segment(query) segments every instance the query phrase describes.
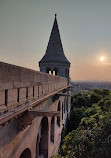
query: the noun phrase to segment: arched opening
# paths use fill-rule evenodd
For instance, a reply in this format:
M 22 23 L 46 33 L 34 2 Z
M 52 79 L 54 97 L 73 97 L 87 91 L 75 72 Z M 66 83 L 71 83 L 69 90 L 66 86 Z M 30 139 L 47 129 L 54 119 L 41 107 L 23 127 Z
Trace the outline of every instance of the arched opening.
M 54 124 L 54 119 L 56 118 L 52 117 L 51 123 L 51 127 L 50 138 L 51 142 L 55 143 L 54 142 L 54 133 L 55 129 Z
M 58 69 L 56 68 L 54 68 L 53 75 L 58 75 Z
M 60 117 L 57 117 L 57 124 L 60 128 Z M 60 105 L 60 101 L 59 100 L 57 111 L 61 111 Z
M 40 157 L 48 158 L 48 118 L 47 117 L 43 117 L 42 121 L 41 122 L 41 137 L 39 143 L 39 153 Z
M 20 157 L 21 158 L 31 158 L 31 152 L 29 148 L 26 148 L 22 153 Z
M 51 74 L 51 68 L 47 68 L 46 71 L 46 73 Z
M 68 78 L 69 76 L 69 69 L 67 67 L 65 70 L 65 77 Z

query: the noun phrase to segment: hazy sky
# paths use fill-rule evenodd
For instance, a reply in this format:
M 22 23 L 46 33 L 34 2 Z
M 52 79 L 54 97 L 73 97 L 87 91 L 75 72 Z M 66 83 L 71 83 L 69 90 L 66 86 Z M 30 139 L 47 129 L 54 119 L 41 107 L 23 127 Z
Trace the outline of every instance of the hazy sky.
M 43 56 L 45 52 L 47 46 L 53 23 L 54 19 L 54 14 L 57 13 L 57 17 L 58 23 L 63 45 L 64 51 L 66 56 L 71 63 L 71 76 L 72 80 L 107 80 L 111 81 L 111 0 L 0 0 L 0 60 L 5 62 L 21 66 L 37 70 L 39 71 L 38 62 Z M 100 61 L 100 56 L 104 56 L 104 61 Z

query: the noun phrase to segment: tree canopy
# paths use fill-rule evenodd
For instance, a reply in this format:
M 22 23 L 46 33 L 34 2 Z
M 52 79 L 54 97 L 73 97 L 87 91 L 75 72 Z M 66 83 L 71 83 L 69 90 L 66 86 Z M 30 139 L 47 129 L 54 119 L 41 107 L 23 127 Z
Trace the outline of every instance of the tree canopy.
M 61 158 L 59 157 L 72 158 L 111 158 L 111 91 L 106 89 L 95 89 L 91 92 L 81 92 L 74 94 L 71 98 L 71 107 L 70 118 L 68 123 L 67 128 L 68 129 L 66 135 L 62 140 L 58 155 L 56 157 Z

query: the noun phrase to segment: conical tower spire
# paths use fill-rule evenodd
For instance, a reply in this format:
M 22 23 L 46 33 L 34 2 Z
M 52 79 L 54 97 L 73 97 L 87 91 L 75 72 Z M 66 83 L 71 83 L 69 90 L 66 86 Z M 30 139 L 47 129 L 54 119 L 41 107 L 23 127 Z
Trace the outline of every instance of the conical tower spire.
M 67 82 L 69 85 L 70 79 L 70 63 L 65 56 L 62 44 L 60 35 L 57 21 L 57 17 L 56 17 L 57 15 L 55 14 L 54 24 L 53 25 L 51 33 L 48 44 L 45 55 L 43 57 L 39 62 L 40 71 L 42 72 L 54 74 L 60 76 L 65 77 L 67 78 Z
M 60 35 L 57 21 L 57 16 L 55 13 L 55 18 L 53 26 L 50 37 L 46 51 L 45 55 L 43 57 L 40 61 L 39 63 L 44 62 L 63 62 L 67 63 L 71 64 L 70 63 L 65 56 L 63 49 Z

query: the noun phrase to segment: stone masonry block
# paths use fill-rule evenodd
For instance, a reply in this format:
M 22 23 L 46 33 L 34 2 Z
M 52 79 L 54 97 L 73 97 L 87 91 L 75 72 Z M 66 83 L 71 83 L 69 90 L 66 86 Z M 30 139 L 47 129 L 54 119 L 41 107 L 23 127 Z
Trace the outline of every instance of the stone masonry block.
M 5 91 L 0 91 L 0 106 L 5 104 Z

